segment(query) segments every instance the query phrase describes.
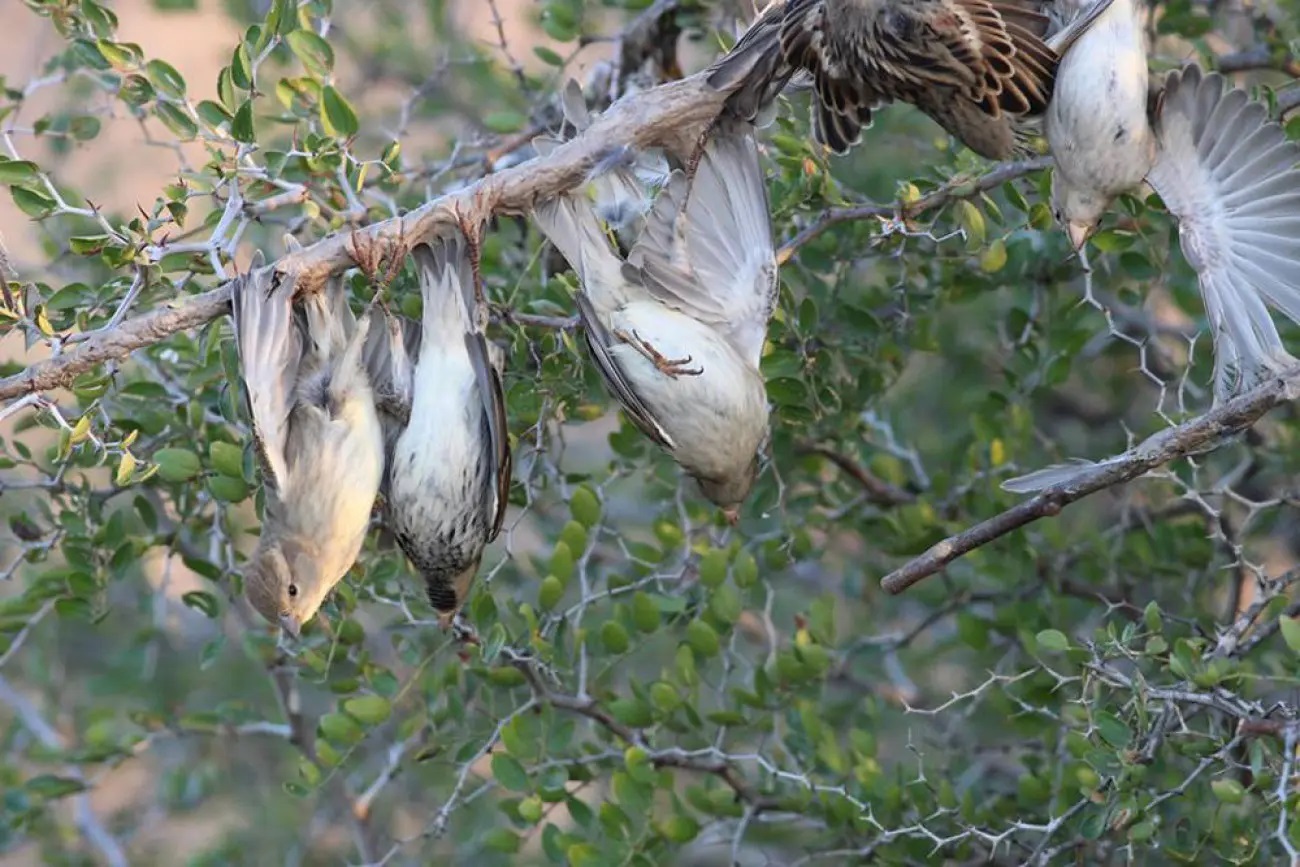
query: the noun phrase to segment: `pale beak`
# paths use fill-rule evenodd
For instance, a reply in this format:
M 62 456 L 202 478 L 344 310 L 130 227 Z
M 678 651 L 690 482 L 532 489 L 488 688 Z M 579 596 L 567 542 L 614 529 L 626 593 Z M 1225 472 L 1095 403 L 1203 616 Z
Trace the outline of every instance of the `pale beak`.
M 739 511 L 739 507 L 733 507 L 722 508 L 722 513 L 730 526 L 737 526 L 740 518 Z
M 1070 242 L 1076 251 L 1082 249 L 1090 237 L 1094 234 L 1096 226 L 1086 226 L 1073 222 L 1069 222 L 1066 227 L 1067 234 Z
M 301 631 L 301 624 L 298 618 L 290 614 L 285 614 L 280 616 L 279 621 L 281 627 L 284 632 L 294 639 L 299 639 Z

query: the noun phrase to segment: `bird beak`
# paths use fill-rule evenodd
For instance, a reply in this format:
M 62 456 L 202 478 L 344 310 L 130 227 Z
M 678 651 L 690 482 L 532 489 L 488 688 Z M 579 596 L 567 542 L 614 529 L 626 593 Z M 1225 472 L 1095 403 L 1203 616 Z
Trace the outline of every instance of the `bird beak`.
M 1087 226 L 1073 222 L 1069 222 L 1066 227 L 1067 234 L 1071 244 L 1076 251 L 1081 250 L 1089 239 L 1096 231 L 1097 226 Z
M 722 512 L 729 525 L 733 527 L 737 526 L 740 518 L 739 511 L 739 507 L 732 507 L 722 508 Z
M 301 629 L 301 624 L 298 618 L 292 615 L 282 615 L 279 620 L 282 630 L 291 637 L 296 640 L 300 637 Z

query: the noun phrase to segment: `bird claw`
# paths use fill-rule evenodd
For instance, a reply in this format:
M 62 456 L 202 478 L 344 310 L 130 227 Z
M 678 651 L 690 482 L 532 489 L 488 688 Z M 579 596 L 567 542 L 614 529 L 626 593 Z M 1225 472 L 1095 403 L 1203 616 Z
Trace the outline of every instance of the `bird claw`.
M 689 367 L 693 360 L 691 356 L 678 359 L 669 359 L 647 342 L 643 340 L 635 330 L 630 333 L 621 329 L 615 329 L 614 336 L 630 346 L 652 363 L 661 373 L 675 379 L 681 376 L 697 376 L 703 373 L 703 367 Z

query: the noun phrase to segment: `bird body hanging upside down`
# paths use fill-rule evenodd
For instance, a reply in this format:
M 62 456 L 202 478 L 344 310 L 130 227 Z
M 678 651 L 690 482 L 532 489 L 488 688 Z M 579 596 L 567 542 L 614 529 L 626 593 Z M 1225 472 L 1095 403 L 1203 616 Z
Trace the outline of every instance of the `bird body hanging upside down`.
M 577 273 L 581 284 L 577 302 L 591 354 L 607 386 L 634 424 L 653 441 L 668 451 L 733 524 L 758 474 L 758 455 L 769 429 L 765 384 L 758 367 L 778 288 L 766 191 L 752 126 L 725 121 L 706 143 L 693 177 L 675 170 L 655 200 L 626 262 L 613 251 L 592 202 L 579 191 L 537 205 L 533 216 Z
M 487 544 L 500 533 L 508 498 L 512 464 L 502 384 L 502 356 L 484 335 L 488 314 L 478 286 L 471 242 L 459 231 L 413 247 L 412 254 L 423 300 L 421 323 L 389 317 L 386 330 L 373 336 L 366 354 L 382 411 L 389 462 L 382 489 L 386 525 L 425 583 L 428 598 L 444 626 L 449 625 L 467 598 Z
M 1149 94 L 1146 38 L 1134 0 L 1117 0 L 1062 58 L 1056 94 L 1045 121 L 1048 141 L 1056 162 L 1051 195 L 1053 212 L 1076 248 L 1082 248 L 1115 198 L 1148 182 L 1178 222 L 1181 248 L 1196 272 L 1214 342 L 1216 400 L 1220 401 L 1294 365 L 1267 308 L 1273 306 L 1300 323 L 1300 149 L 1259 103 L 1215 73 L 1206 73 L 1193 64 L 1170 73 L 1155 94 Z
M 1057 56 L 1041 39 L 1049 18 L 1019 3 L 994 0 L 791 0 L 773 5 L 745 33 L 731 52 L 711 67 L 708 81 L 715 89 L 732 91 L 727 103 L 732 114 L 750 121 L 774 98 L 797 71 L 810 72 L 815 86 L 814 127 L 815 137 L 836 153 L 844 153 L 860 139 L 861 129 L 870 124 L 872 110 L 894 100 L 914 104 L 977 154 L 993 159 L 1009 159 L 1018 148 L 1017 119 L 1040 115 L 1046 108 L 1052 92 Z
M 261 267 L 260 252 L 251 271 L 232 285 L 232 318 L 265 489 L 265 508 L 261 537 L 243 576 L 246 596 L 264 618 L 296 637 L 355 561 L 364 540 L 383 469 L 382 434 L 362 356 L 369 327 L 369 316 L 357 323 L 348 307 L 341 278 L 330 279 L 325 289 L 294 304 L 294 281 Z

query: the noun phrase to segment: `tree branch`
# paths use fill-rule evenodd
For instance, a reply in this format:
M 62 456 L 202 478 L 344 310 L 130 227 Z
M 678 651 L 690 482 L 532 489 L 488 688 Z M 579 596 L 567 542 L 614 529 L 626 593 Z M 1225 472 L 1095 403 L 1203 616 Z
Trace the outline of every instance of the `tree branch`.
M 940 571 L 957 558 L 1041 518 L 1058 515 L 1063 507 L 1096 492 L 1134 479 L 1159 466 L 1216 445 L 1219 441 L 1248 427 L 1278 404 L 1293 399 L 1295 386 L 1300 382 L 1300 370 L 1291 370 L 1184 424 L 1163 430 L 1119 456 L 1079 470 L 1067 480 L 1051 486 L 1029 499 L 936 544 L 923 554 L 883 578 L 882 587 L 891 594 L 900 593 L 919 581 Z
M 704 127 L 715 118 L 727 94 L 708 88 L 702 73 L 621 99 L 596 118 L 588 129 L 548 154 L 488 176 L 430 202 L 401 217 L 392 218 L 355 231 L 337 233 L 284 257 L 272 266 L 280 273 L 296 275 L 300 286 L 315 287 L 328 276 L 355 266 L 351 250 L 377 244 L 397 249 L 424 241 L 443 225 L 459 223 L 462 216 L 471 224 L 482 223 L 496 213 L 526 214 L 537 201 L 574 189 L 610 151 L 625 145 L 638 149 L 660 147 L 681 155 L 690 155 Z M 66 386 L 78 376 L 107 361 L 123 359 L 133 351 L 157 343 L 175 333 L 202 325 L 228 312 L 229 284 L 175 304 L 127 320 L 114 330 L 96 334 L 74 348 L 28 367 L 24 372 L 0 380 L 0 401 Z

